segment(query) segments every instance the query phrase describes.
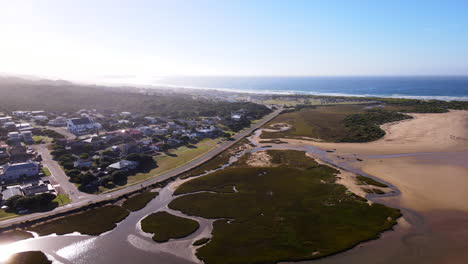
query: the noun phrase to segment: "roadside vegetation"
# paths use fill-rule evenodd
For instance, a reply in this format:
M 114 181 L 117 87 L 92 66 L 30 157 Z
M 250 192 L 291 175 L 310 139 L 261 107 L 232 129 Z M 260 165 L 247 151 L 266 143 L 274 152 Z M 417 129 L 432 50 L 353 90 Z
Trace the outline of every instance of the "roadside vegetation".
M 244 138 L 232 146 L 221 153 L 217 155 L 212 159 L 193 169 L 181 175 L 181 178 L 186 178 L 196 176 L 204 173 L 209 171 L 217 169 L 229 162 L 230 158 L 235 155 L 239 152 L 247 148 L 247 146 L 251 142 L 246 138 Z
M 18 215 L 14 213 L 10 212 L 6 212 L 5 210 L 1 209 L 0 210 L 0 220 L 5 220 L 11 218 L 17 217 Z
M 51 174 L 50 170 L 46 167 L 42 167 L 41 169 L 45 176 L 51 176 Z
M 52 263 L 43 252 L 39 251 L 29 251 L 27 252 L 22 252 L 14 254 L 4 263 L 6 264 L 48 264 Z
M 29 196 L 25 196 L 17 195 L 10 198 L 3 203 L 8 207 L 7 212 L 12 213 L 23 213 L 23 212 L 27 213 L 48 211 L 55 208 L 60 204 L 54 200 L 56 199 L 56 195 L 48 193 L 42 193 L 37 195 Z
M 126 208 L 128 210 L 133 212 L 136 211 L 143 209 L 149 202 L 155 198 L 158 194 L 157 192 L 152 192 L 148 191 L 133 196 L 129 198 L 123 202 L 122 207 Z
M 28 228 L 29 231 L 37 232 L 41 236 L 49 235 L 55 233 L 59 235 L 67 234 L 75 232 L 88 235 L 93 235 L 95 236 L 111 230 L 115 228 L 117 223 L 125 219 L 130 213 L 123 207 L 114 205 L 106 206 L 88 210 L 87 211 L 75 214 L 43 223 Z
M 176 216 L 164 211 L 160 211 L 152 214 L 144 218 L 141 222 L 141 226 L 143 231 L 147 233 L 153 233 L 153 240 L 160 243 L 165 242 L 171 239 L 182 238 L 187 236 L 195 232 L 199 227 L 198 222 L 191 219 L 184 218 Z
M 58 194 L 54 200 L 52 201 L 55 202 L 59 205 L 57 206 L 62 206 L 67 204 L 71 202 L 71 201 L 70 197 L 66 194 Z
M 209 242 L 198 249 L 196 256 L 206 263 L 276 263 L 282 261 L 295 261 L 318 258 L 336 253 L 350 248 L 361 242 L 377 238 L 381 232 L 392 228 L 401 214 L 399 210 L 375 203 L 370 206 L 366 200 L 348 192 L 344 186 L 335 183 L 337 171 L 329 166 L 319 164 L 300 151 L 269 151 L 273 166 L 263 167 L 249 167 L 240 161 L 235 168 L 229 168 L 183 183 L 174 194 L 186 194 L 175 199 L 169 204 L 170 208 L 188 214 L 216 220 L 214 224 L 213 236 Z

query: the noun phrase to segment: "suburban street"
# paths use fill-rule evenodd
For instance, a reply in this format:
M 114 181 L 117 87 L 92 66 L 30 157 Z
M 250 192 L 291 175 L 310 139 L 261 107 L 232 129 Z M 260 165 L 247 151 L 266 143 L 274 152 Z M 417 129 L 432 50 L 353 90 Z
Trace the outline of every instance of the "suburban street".
M 96 196 L 97 195 L 88 194 L 80 192 L 77 188 L 73 183 L 69 182 L 69 178 L 64 172 L 58 163 L 54 160 L 53 160 L 49 150 L 48 151 L 46 143 L 45 144 L 37 145 L 33 146 L 34 150 L 40 154 L 42 158 L 42 162 L 43 166 L 47 167 L 51 173 L 51 177 L 54 185 L 59 184 L 63 192 L 67 194 L 73 202 L 76 202 L 88 198 Z
M 0 227 L 4 227 L 15 224 L 63 212 L 81 207 L 92 203 L 106 200 L 126 194 L 176 176 L 193 168 L 211 159 L 236 143 L 243 138 L 270 121 L 280 113 L 283 109 L 278 109 L 265 117 L 260 121 L 249 128 L 233 136 L 234 140 L 225 142 L 221 144 L 214 149 L 188 162 L 181 166 L 164 173 L 158 176 L 130 186 L 112 192 L 95 195 L 83 193 L 78 191 L 75 185 L 69 182 L 67 177 L 57 162 L 53 160 L 45 144 L 36 146 L 36 150 L 42 155 L 43 160 L 43 164 L 49 168 L 54 178 L 61 186 L 66 193 L 69 194 L 72 201 L 71 203 L 48 212 L 31 214 L 17 217 L 12 219 L 5 220 L 0 222 Z

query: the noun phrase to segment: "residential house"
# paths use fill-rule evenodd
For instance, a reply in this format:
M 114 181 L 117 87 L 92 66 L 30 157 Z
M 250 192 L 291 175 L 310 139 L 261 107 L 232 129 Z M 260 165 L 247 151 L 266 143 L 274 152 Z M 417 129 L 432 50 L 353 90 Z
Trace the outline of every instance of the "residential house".
M 4 117 L 0 117 L 0 124 L 2 125 L 6 123 L 6 122 L 10 122 L 12 121 L 12 117 L 8 116 L 2 116 Z
M 235 114 L 231 114 L 231 119 L 235 121 L 239 121 L 242 117 L 242 115 L 238 113 L 233 113 Z
M 23 196 L 23 193 L 20 186 L 18 185 L 16 186 L 10 186 L 8 187 L 0 193 L 0 201 L 5 201 L 14 196 Z
M 131 171 L 132 170 L 136 169 L 138 165 L 138 162 L 134 161 L 125 160 L 121 160 L 121 161 L 114 163 L 108 166 L 108 168 L 119 170 Z
M 84 117 L 80 118 L 74 118 L 67 120 L 67 129 L 72 133 L 76 135 L 82 135 L 87 134 L 91 132 L 93 132 L 101 128 L 102 127 L 100 123 L 95 122 L 92 118 L 88 117 Z
M 64 117 L 60 117 L 62 116 L 58 117 L 54 119 L 49 121 L 48 124 L 48 125 L 52 126 L 59 127 L 67 126 L 67 119 Z
M 14 128 L 16 127 L 16 123 L 14 122 L 5 122 L 3 125 L 4 128 Z
M 32 126 L 31 127 L 30 123 L 20 123 L 15 125 L 17 129 L 31 128 Z
M 135 128 L 140 131 L 146 136 L 150 136 L 154 134 L 155 132 L 152 128 L 147 126 L 144 126 L 142 127 Z
M 13 111 L 12 114 L 17 117 L 23 117 L 27 116 L 32 112 L 28 111 Z
M 14 181 L 18 180 L 23 177 L 30 177 L 37 176 L 39 173 L 40 168 L 38 163 L 29 160 L 29 161 L 21 163 L 10 164 L 10 163 L 5 164 L 2 168 L 2 173 L 0 174 L 0 178 L 1 180 L 10 181 Z
M 215 126 L 202 126 L 204 127 L 200 127 L 196 128 L 196 132 L 202 134 L 209 134 L 215 132 L 217 130 Z
M 154 117 L 148 116 L 143 118 L 149 122 L 149 123 L 154 124 L 158 123 L 158 120 Z
M 103 139 L 98 136 L 95 136 L 88 138 L 82 141 L 85 143 L 90 144 L 95 147 L 98 146 L 104 142 Z
M 79 159 L 75 161 L 74 160 L 73 164 L 75 168 L 80 169 L 84 168 L 86 169 L 91 167 L 93 163 L 91 160 L 83 159 Z
M 9 132 L 7 135 L 9 141 L 21 141 L 21 136 L 19 132 Z
M 9 156 L 8 151 L 8 146 L 6 145 L 1 145 L 0 148 L 0 158 L 4 158 Z
M 31 131 L 24 131 L 20 133 L 20 135 L 23 140 L 26 144 L 30 144 L 34 143 L 34 141 L 33 136 Z
M 54 192 L 55 190 L 50 183 L 41 181 L 39 179 L 39 181 L 31 183 L 26 185 L 22 185 L 21 188 L 25 196 L 32 196 L 38 194 L 50 192 Z
M 37 116 L 32 116 L 31 118 L 32 120 L 41 122 L 42 121 L 47 121 L 48 119 L 48 117 L 44 115 L 35 115 Z
M 38 115 L 44 115 L 45 113 L 45 111 L 40 110 L 38 111 L 31 111 L 31 115 L 35 116 Z
M 32 156 L 31 155 L 27 153 L 27 151 L 26 147 L 22 146 L 14 146 L 9 149 L 10 161 L 10 162 L 19 163 L 28 161 Z

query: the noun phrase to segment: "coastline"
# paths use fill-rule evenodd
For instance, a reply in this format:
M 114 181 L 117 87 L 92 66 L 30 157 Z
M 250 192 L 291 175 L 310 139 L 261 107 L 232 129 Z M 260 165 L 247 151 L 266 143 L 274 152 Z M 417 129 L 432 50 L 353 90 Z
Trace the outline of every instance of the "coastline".
M 361 244 L 353 249 L 322 260 L 308 261 L 303 263 L 324 263 L 328 264 L 345 262 L 376 263 L 375 258 L 381 259 L 381 263 L 392 263 L 396 260 L 400 263 L 413 263 L 418 260 L 427 263 L 461 263 L 467 256 L 464 243 L 468 238 L 468 233 L 458 228 L 468 223 L 468 207 L 465 202 L 468 198 L 468 194 L 465 190 L 468 185 L 468 141 L 464 138 L 468 133 L 468 111 L 452 111 L 441 114 L 414 114 L 415 118 L 383 125 L 386 135 L 378 140 L 366 143 L 329 143 L 289 139 L 280 139 L 293 144 L 309 145 L 325 150 L 335 150 L 326 156 L 338 163 L 347 164 L 371 175 L 390 183 L 401 191 L 400 195 L 389 197 L 374 196 L 373 198 L 395 207 L 409 209 L 410 215 L 405 210 L 403 218 L 396 227 L 394 232 L 385 232 L 380 239 Z

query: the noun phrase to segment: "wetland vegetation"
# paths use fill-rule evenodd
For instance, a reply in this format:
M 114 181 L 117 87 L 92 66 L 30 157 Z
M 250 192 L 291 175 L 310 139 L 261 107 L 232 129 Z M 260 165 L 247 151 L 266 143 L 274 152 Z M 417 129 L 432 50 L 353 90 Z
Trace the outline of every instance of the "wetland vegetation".
M 130 213 L 123 207 L 115 205 L 107 205 L 109 206 L 99 207 L 82 212 L 53 220 L 30 227 L 28 230 L 35 232 L 42 236 L 53 234 L 61 235 L 76 232 L 83 234 L 96 236 L 115 228 L 116 224 L 125 219 Z
M 39 251 L 30 251 L 26 252 L 23 252 L 17 253 L 11 256 L 5 263 L 6 264 L 48 264 L 52 263 L 43 252 Z
M 216 220 L 214 224 L 213 236 L 209 242 L 198 249 L 196 256 L 206 263 L 275 263 L 279 261 L 293 261 L 318 258 L 348 249 L 363 241 L 377 238 L 381 232 L 392 228 L 401 214 L 399 210 L 375 203 L 370 206 L 366 200 L 351 193 L 343 186 L 335 183 L 337 171 L 329 166 L 318 164 L 303 152 L 291 150 L 285 151 L 267 150 L 271 163 L 264 167 L 251 167 L 241 159 L 231 167 L 192 180 L 181 185 L 176 191 L 175 195 L 186 194 L 175 198 L 169 205 L 170 208 L 188 214 Z
M 124 201 L 122 205 L 125 208 L 130 211 L 137 211 L 143 209 L 151 200 L 155 198 L 158 194 L 157 192 L 152 192 L 148 191 L 133 196 Z
M 152 214 L 144 218 L 141 222 L 141 226 L 143 231 L 149 233 L 153 233 L 153 240 L 160 243 L 165 242 L 171 239 L 182 238 L 187 236 L 191 234 L 196 231 L 199 227 L 198 222 L 191 219 L 176 216 L 164 211 L 160 211 Z

